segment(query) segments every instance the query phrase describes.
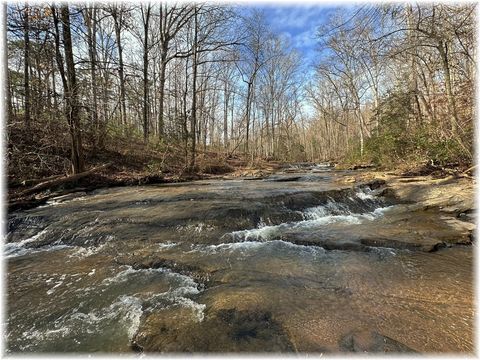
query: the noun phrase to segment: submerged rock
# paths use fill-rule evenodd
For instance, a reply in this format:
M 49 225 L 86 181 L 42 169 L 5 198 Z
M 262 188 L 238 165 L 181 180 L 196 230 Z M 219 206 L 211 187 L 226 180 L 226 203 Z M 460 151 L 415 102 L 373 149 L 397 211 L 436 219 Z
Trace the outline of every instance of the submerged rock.
M 289 352 L 295 350 L 281 326 L 272 316 L 270 312 L 258 309 L 244 310 L 232 309 L 223 309 L 206 315 L 205 319 L 199 323 L 187 309 L 168 310 L 151 314 L 141 327 L 134 340 L 136 347 L 141 347 L 144 352 L 195 352 L 199 353 L 208 352 Z
M 159 258 L 153 253 L 147 253 L 147 254 L 138 256 L 132 255 L 122 256 L 116 259 L 116 262 L 121 265 L 131 266 L 134 270 L 147 269 L 157 269 L 161 268 L 168 269 L 176 273 L 190 277 L 201 284 L 201 288 L 212 285 L 211 282 L 211 273 L 207 270 L 203 269 L 197 265 L 193 265 L 172 259 L 164 258 Z

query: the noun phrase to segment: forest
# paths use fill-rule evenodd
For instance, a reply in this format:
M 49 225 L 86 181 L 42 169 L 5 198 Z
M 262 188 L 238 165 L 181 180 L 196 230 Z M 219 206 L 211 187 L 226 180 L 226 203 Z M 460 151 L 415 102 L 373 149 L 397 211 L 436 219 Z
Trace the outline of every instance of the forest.
M 11 4 L 7 6 L 7 34 L 8 57 L 6 93 L 8 114 L 6 124 L 8 175 L 9 188 L 61 175 L 79 174 L 106 164 L 111 168 L 107 175 L 130 177 L 135 173 L 158 177 L 230 172 L 239 164 L 256 167 L 266 162 L 333 162 L 347 167 L 356 164 L 371 164 L 385 168 L 425 165 L 465 169 L 472 165 L 473 153 L 475 58 L 475 4 L 369 4 L 331 10 L 315 29 L 315 56 L 313 61 L 304 61 L 304 55 L 286 35 L 274 29 L 275 20 L 260 7 L 213 3 L 169 3 Z

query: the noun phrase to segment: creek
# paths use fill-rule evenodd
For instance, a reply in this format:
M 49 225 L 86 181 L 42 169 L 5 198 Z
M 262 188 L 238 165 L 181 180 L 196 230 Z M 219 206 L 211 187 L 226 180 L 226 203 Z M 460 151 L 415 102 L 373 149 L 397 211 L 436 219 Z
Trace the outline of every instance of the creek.
M 348 173 L 318 166 L 311 169 L 272 175 L 266 179 L 206 180 L 186 183 L 103 189 L 69 199 L 53 200 L 41 207 L 10 213 L 4 251 L 7 272 L 6 345 L 8 352 L 322 352 L 473 352 L 473 252 L 471 246 L 453 245 L 457 233 L 450 223 L 457 220 L 433 210 L 418 210 L 392 197 L 380 183 L 342 184 L 335 180 Z

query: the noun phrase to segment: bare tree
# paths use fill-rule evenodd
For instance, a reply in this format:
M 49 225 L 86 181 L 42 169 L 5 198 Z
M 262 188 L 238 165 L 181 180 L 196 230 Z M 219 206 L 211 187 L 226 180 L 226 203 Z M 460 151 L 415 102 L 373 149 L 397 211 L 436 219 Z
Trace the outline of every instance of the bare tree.
M 24 42 L 24 80 L 25 102 L 25 123 L 28 128 L 31 122 L 30 115 L 30 83 L 29 85 L 30 77 L 30 34 L 29 36 L 30 28 L 29 20 L 30 14 L 29 15 L 30 9 L 26 1 L 25 6 L 23 13 L 23 20 Z
M 150 26 L 152 5 L 149 3 L 140 6 L 142 18 L 143 30 L 143 95 L 143 123 L 144 141 L 147 142 L 149 134 L 149 125 L 150 127 L 149 118 L 149 78 L 148 74 L 149 54 L 150 49 L 149 38 L 149 32 Z
M 76 174 L 83 172 L 84 168 L 84 164 L 82 142 L 80 124 L 80 108 L 78 100 L 78 91 L 73 53 L 72 39 L 70 25 L 70 13 L 68 5 L 62 5 L 60 11 L 65 57 L 66 71 L 65 69 L 62 55 L 60 51 L 60 34 L 59 27 L 60 19 L 57 14 L 56 6 L 52 6 L 55 29 L 56 55 L 57 64 L 62 78 L 62 82 L 64 86 L 64 94 L 66 102 L 65 114 L 69 124 L 69 129 L 71 141 L 71 160 L 73 173 Z
M 98 119 L 98 98 L 97 91 L 98 87 L 97 78 L 97 72 L 96 68 L 97 64 L 97 43 L 96 39 L 97 33 L 96 29 L 97 27 L 97 22 L 96 18 L 97 10 L 95 6 L 90 6 L 83 9 L 83 13 L 87 30 L 87 40 L 90 65 L 91 87 L 92 99 L 91 120 L 91 125 L 93 130 L 94 142 L 94 148 L 98 146 L 98 128 L 99 124 Z

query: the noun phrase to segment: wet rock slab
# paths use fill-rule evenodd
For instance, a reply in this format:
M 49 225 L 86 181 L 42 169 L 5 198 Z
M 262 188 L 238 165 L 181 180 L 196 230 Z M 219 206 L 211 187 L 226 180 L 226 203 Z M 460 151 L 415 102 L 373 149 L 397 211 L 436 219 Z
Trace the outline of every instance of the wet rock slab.
M 301 174 L 276 175 L 282 181 L 215 181 L 166 186 L 155 186 L 102 190 L 80 199 L 65 199 L 60 203 L 10 215 L 8 241 L 26 251 L 10 258 L 8 267 L 10 348 L 49 351 L 96 350 L 101 346 L 110 351 L 179 352 L 353 352 L 470 351 L 473 347 L 472 333 L 471 248 L 453 245 L 470 243 L 474 226 L 469 215 L 472 210 L 465 202 L 466 192 L 451 184 L 443 184 L 436 190 L 412 182 L 391 186 L 383 181 L 339 185 L 333 181 L 337 176 L 324 171 L 320 177 L 304 166 Z M 91 343 L 76 344 L 77 337 L 63 338 L 60 329 L 73 331 L 84 328 L 91 332 L 81 340 Z M 23 333 L 37 335 L 37 344 Z M 64 244 L 67 248 L 54 250 L 54 244 Z M 71 321 L 74 311 L 81 313 Z M 453 248 L 433 252 L 445 246 Z M 353 176 L 350 171 L 341 176 Z
M 370 247 L 379 247 L 430 252 L 452 245 L 471 245 L 473 231 L 476 226 L 469 222 L 459 220 L 455 217 L 447 215 L 439 216 L 435 211 L 422 211 L 408 206 L 398 205 L 390 211 L 387 211 L 384 216 L 373 221 L 357 224 L 332 224 L 329 228 L 313 231 L 308 234 L 295 232 L 283 234 L 283 239 L 298 244 L 320 246 L 328 250 L 341 250 L 368 251 Z
M 360 331 L 354 331 L 344 336 L 339 342 L 339 349 L 341 352 L 364 353 L 416 353 L 416 351 L 397 341 L 386 336 L 380 334 L 375 331 L 362 330 Z

